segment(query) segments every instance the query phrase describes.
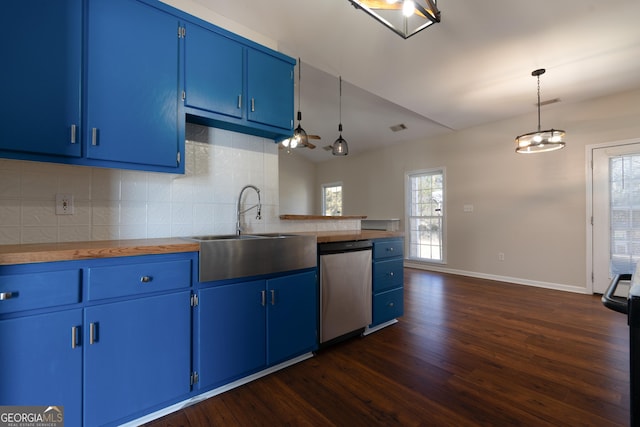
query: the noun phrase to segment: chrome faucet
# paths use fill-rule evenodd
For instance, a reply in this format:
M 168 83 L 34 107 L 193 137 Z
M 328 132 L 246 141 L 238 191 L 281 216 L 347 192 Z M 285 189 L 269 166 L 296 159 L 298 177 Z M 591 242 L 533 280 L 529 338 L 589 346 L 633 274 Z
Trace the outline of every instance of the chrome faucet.
M 240 236 L 242 230 L 241 225 L 240 219 L 240 215 L 254 208 L 257 208 L 257 212 L 256 219 L 261 220 L 261 208 L 260 189 L 253 185 L 247 185 L 242 188 L 238 197 L 236 213 L 237 218 L 236 227 L 236 235 Z M 257 204 L 245 209 L 241 211 L 241 204 L 242 196 L 245 190 L 249 189 L 250 188 L 255 190 L 257 194 L 258 200 Z

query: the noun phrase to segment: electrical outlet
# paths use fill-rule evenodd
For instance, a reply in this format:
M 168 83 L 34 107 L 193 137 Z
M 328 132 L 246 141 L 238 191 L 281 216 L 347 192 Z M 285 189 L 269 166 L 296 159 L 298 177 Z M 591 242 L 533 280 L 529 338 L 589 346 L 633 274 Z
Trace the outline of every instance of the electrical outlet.
M 505 254 L 501 252 L 499 252 L 498 255 L 498 260 L 500 261 L 504 261 L 505 259 Z
M 56 195 L 56 215 L 73 215 L 74 213 L 73 195 L 66 193 L 60 193 Z

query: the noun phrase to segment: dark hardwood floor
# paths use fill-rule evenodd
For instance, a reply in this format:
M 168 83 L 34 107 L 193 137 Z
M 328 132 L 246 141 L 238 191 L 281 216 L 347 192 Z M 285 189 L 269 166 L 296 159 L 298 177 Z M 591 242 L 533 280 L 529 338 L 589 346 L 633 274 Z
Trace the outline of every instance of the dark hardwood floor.
M 583 295 L 405 268 L 405 314 L 398 323 L 363 338 L 356 338 L 318 352 L 315 357 L 152 422 L 148 426 L 560 426 L 627 426 L 629 410 L 628 333 L 625 316 L 603 308 L 599 296 Z

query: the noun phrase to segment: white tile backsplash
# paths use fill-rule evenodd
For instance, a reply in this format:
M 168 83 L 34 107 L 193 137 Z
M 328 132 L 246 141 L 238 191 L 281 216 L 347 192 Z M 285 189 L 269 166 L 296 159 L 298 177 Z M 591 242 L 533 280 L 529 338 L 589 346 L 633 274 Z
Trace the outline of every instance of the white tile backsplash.
M 251 183 L 261 189 L 262 219 L 257 221 L 255 209 L 248 212 L 241 218 L 245 232 L 319 231 L 360 229 L 359 221 L 279 221 L 278 148 L 272 140 L 209 127 L 187 124 L 186 135 L 185 175 L 120 170 L 0 159 L 0 244 L 39 243 L 145 238 L 178 237 L 205 234 L 234 234 L 236 224 L 236 206 L 238 194 L 243 186 Z M 55 197 L 56 193 L 71 193 L 74 198 L 74 215 L 55 215 Z M 243 203 L 254 204 L 256 200 L 255 194 L 247 193 Z

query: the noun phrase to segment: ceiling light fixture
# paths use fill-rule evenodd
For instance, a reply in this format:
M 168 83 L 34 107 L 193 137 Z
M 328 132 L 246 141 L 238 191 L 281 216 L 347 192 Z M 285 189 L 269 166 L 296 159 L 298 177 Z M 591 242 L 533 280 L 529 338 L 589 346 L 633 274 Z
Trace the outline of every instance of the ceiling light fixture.
M 347 141 L 343 138 L 341 133 L 343 129 L 342 130 L 341 115 L 341 109 L 342 87 L 341 75 L 339 78 L 339 118 L 340 120 L 338 129 L 339 131 L 339 138 L 335 140 L 332 146 L 332 154 L 335 156 L 344 156 L 348 155 L 348 146 Z
M 294 131 L 293 135 L 289 138 L 282 141 L 282 145 L 287 149 L 287 153 L 289 153 L 298 146 L 308 146 L 308 136 L 305 130 L 301 126 L 301 118 L 302 120 L 301 107 L 300 95 L 301 89 L 301 61 L 298 57 L 298 69 L 299 73 L 298 80 L 298 110 L 297 115 L 298 125 Z
M 541 130 L 540 119 L 540 75 L 545 73 L 546 69 L 537 69 L 532 72 L 531 75 L 537 77 L 537 101 L 538 123 L 537 131 L 524 134 L 516 137 L 516 153 L 537 153 L 557 150 L 565 147 L 564 137 L 566 131 L 553 129 L 545 130 Z
M 361 9 L 402 37 L 406 39 L 435 23 L 440 22 L 441 18 L 441 14 L 437 7 L 437 0 L 349 0 L 352 5 L 357 9 Z

